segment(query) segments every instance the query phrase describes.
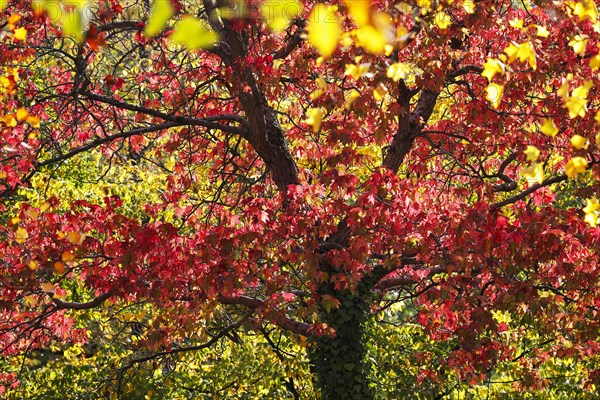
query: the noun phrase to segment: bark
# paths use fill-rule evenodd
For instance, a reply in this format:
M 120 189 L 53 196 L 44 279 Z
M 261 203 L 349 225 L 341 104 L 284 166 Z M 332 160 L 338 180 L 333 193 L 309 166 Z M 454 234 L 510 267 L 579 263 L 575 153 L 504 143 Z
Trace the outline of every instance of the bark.
M 396 172 L 402 164 L 406 156 L 412 147 L 415 140 L 421 132 L 432 113 L 434 109 L 439 93 L 428 89 L 423 90 L 413 111 L 409 111 L 412 92 L 407 89 L 401 81 L 399 100 L 402 110 L 399 116 L 398 128 L 396 133 L 385 157 L 383 165 L 392 171 Z
M 371 367 L 367 353 L 367 339 L 365 335 L 365 326 L 370 316 L 370 296 L 376 283 L 373 279 L 365 279 L 354 292 L 336 290 L 331 284 L 320 285 L 319 294 L 329 294 L 340 301 L 339 309 L 319 310 L 321 320 L 336 331 L 334 336 L 321 336 L 312 338 L 309 354 L 316 378 L 316 384 L 323 400 L 367 400 L 375 398 L 374 386 L 370 380 Z M 280 191 L 285 193 L 289 184 L 298 184 L 298 169 L 287 147 L 284 133 L 279 123 L 276 112 L 268 103 L 258 80 L 250 67 L 237 65 L 237 61 L 247 56 L 247 34 L 233 29 L 228 21 L 221 21 L 213 16 L 210 20 L 212 26 L 221 33 L 222 43 L 215 51 L 227 65 L 231 66 L 239 81 L 232 86 L 232 92 L 239 101 L 248 121 L 248 133 L 245 137 L 269 169 L 273 180 Z M 401 81 L 400 92 L 401 112 L 398 129 L 387 153 L 383 165 L 393 171 L 397 171 L 433 111 L 439 92 L 423 89 L 415 107 L 411 112 L 410 101 L 416 92 L 409 90 Z M 327 244 L 346 247 L 351 231 L 344 219 L 338 228 L 338 232 L 318 251 L 323 255 L 328 251 Z M 298 45 L 304 25 L 299 25 L 297 34 L 275 57 L 284 57 Z M 330 273 L 335 271 L 326 261 L 321 267 Z M 203 0 L 205 5 L 214 6 L 213 0 Z
M 298 170 L 286 144 L 284 133 L 278 121 L 275 111 L 268 105 L 251 72 L 247 71 L 245 79 L 252 89 L 252 93 L 239 93 L 238 97 L 250 124 L 250 133 L 248 139 L 254 149 L 268 167 L 272 178 L 280 191 L 286 194 L 288 185 L 293 184 L 298 184 Z
M 232 88 L 233 93 L 239 100 L 249 123 L 249 132 L 246 138 L 269 169 L 273 180 L 280 191 L 286 194 L 289 184 L 298 184 L 298 168 L 290 153 L 286 143 L 284 132 L 279 123 L 276 112 L 268 103 L 251 67 L 236 65 L 236 61 L 247 57 L 247 44 L 248 40 L 245 33 L 236 30 L 231 26 L 231 21 L 213 22 L 213 25 L 222 26 L 221 31 L 224 39 L 222 43 L 227 49 L 217 51 L 225 63 L 233 68 L 239 80 Z

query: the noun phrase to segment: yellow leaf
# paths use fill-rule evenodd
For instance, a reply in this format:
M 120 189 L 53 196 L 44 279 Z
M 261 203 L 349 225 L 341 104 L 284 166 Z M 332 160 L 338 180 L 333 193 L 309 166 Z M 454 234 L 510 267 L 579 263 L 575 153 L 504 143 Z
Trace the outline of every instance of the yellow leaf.
M 584 137 L 577 134 L 576 134 L 571 137 L 570 142 L 572 146 L 573 147 L 579 150 L 583 149 L 587 149 L 589 143 L 587 141 Z
M 527 61 L 532 69 L 536 70 L 537 66 L 536 61 L 536 56 L 535 51 L 533 45 L 529 42 L 525 42 L 520 44 L 511 43 L 504 51 L 508 57 L 508 62 L 511 63 L 518 59 L 523 62 Z
M 584 1 L 576 3 L 573 14 L 579 17 L 579 21 L 582 21 L 588 19 L 594 22 L 597 20 L 598 14 L 597 8 L 594 0 L 584 0 Z
M 28 232 L 23 228 L 18 228 L 16 231 L 15 238 L 16 242 L 20 244 L 24 243 L 28 238 Z
M 147 37 L 152 37 L 158 34 L 162 31 L 165 26 L 167 22 L 175 13 L 175 9 L 172 5 L 171 0 L 155 0 L 152 6 L 151 12 L 147 22 L 145 28 L 144 32 Z
M 82 42 L 84 38 L 83 31 L 82 14 L 81 10 L 76 10 L 68 13 L 62 18 L 60 19 L 62 23 L 62 30 L 64 35 L 71 37 L 77 41 L 78 43 Z
M 573 49 L 576 54 L 580 55 L 580 56 L 585 54 L 586 49 L 589 38 L 587 35 L 580 35 L 578 34 L 573 37 L 569 43 L 569 44 Z
M 515 18 L 515 19 L 509 21 L 509 25 L 514 28 L 518 29 L 522 29 L 524 25 L 523 25 L 524 23 L 522 19 Z
M 31 307 L 35 307 L 38 303 L 38 301 L 36 297 L 31 295 L 27 295 L 29 296 L 25 296 L 24 299 L 26 301 L 27 305 Z
M 14 29 L 16 24 L 21 20 L 22 16 L 18 14 L 12 14 L 7 20 L 7 25 L 8 29 L 12 30 Z
M 312 11 L 309 18 L 308 35 L 308 40 L 319 52 L 324 57 L 329 57 L 336 49 L 342 32 L 337 14 L 337 7 L 321 4 L 317 4 Z
M 352 89 L 348 95 L 346 97 L 344 106 L 346 110 L 349 110 L 354 102 L 360 97 L 360 93 L 357 89 Z
M 14 38 L 21 41 L 26 41 L 27 31 L 24 27 L 21 27 L 14 30 Z
M 527 61 L 532 69 L 535 70 L 537 66 L 536 61 L 536 56 L 533 45 L 529 41 L 524 43 L 520 44 L 519 49 L 517 56 L 521 62 Z
M 589 91 L 593 86 L 593 82 L 590 80 L 586 80 L 583 85 L 579 86 L 572 91 L 572 96 L 581 98 L 586 99 Z
M 547 29 L 547 28 L 543 26 L 537 25 L 536 28 L 537 28 L 536 35 L 539 37 L 546 38 L 548 37 L 550 33 Z
M 475 1 L 473 0 L 464 0 L 463 3 L 463 8 L 467 14 L 474 14 L 475 10 Z
M 487 58 L 487 61 L 483 64 L 484 71 L 480 74 L 485 77 L 490 81 L 492 80 L 496 73 L 504 74 L 505 70 L 505 67 L 503 63 L 497 59 Z
M 600 210 L 600 203 L 597 198 L 593 198 L 591 199 L 587 199 L 586 202 L 586 207 L 583 209 L 584 213 L 588 214 L 593 213 L 596 211 Z
M 0 11 L 2 11 L 6 8 L 7 4 L 7 0 L 0 0 Z
M 40 212 L 42 212 L 42 213 L 46 211 L 50 208 L 50 203 L 46 202 L 40 206 Z
M 368 73 L 371 66 L 371 63 L 362 63 L 357 65 L 355 64 L 348 64 L 346 65 L 344 74 L 347 75 L 351 76 L 355 79 L 359 79 L 360 78 Z
M 365 25 L 353 31 L 355 38 L 355 42 L 369 52 L 375 54 L 380 54 L 384 52 L 387 44 L 387 40 L 384 31 L 378 29 L 372 25 Z
M 548 118 L 544 120 L 544 124 L 541 127 L 541 131 L 547 136 L 551 137 L 555 137 L 558 133 L 559 131 L 555 124 L 553 120 L 549 118 Z
M 598 226 L 598 216 L 595 214 L 586 214 L 584 218 L 584 222 L 588 223 L 592 228 L 594 228 Z
M 585 214 L 585 222 L 589 224 L 592 227 L 596 227 L 598 222 L 598 217 L 597 213 L 600 209 L 600 202 L 595 197 L 591 199 L 586 199 L 586 207 L 582 210 Z
M 538 149 L 534 146 L 528 145 L 524 153 L 527 157 L 526 160 L 529 161 L 533 162 L 537 161 L 538 158 L 540 154 L 540 150 Z
M 394 8 L 400 12 L 402 14 L 412 14 L 413 12 L 413 6 L 405 2 L 399 2 L 394 5 Z
M 499 107 L 503 94 L 504 86 L 494 83 L 492 83 L 487 86 L 486 91 L 486 99 L 491 102 L 492 106 L 496 109 Z
M 431 5 L 431 0 L 417 0 L 417 4 L 424 10 L 421 10 L 426 12 L 430 9 Z
M 543 166 L 540 162 L 535 164 L 521 170 L 520 175 L 527 180 L 529 184 L 539 183 L 541 184 L 543 182 L 544 178 Z
M 170 39 L 175 43 L 185 45 L 189 50 L 193 50 L 201 48 L 206 48 L 212 46 L 218 39 L 217 34 L 208 27 L 207 23 L 203 20 L 198 19 L 189 15 L 186 15 L 176 24 L 173 32 L 170 36 Z
M 323 110 L 320 108 L 309 108 L 307 111 L 307 117 L 308 117 L 306 121 L 307 124 L 312 126 L 314 134 L 320 130 L 320 128 L 323 116 Z
M 579 86 L 572 91 L 571 96 L 565 99 L 565 107 L 568 109 L 570 118 L 575 118 L 576 116 L 585 117 L 587 110 L 587 96 L 589 91 L 593 85 L 593 82 L 590 80 L 586 80 L 583 85 Z M 559 94 L 564 98 L 565 94 L 563 88 L 565 86 L 566 82 L 559 90 Z
M 82 237 L 81 236 L 78 232 L 70 231 L 66 233 L 66 236 L 68 241 L 73 244 L 80 244 L 81 242 Z
M 33 271 L 37 270 L 38 266 L 38 264 L 34 261 L 30 261 L 28 264 L 29 269 Z
M 387 77 L 392 79 L 395 83 L 401 79 L 405 79 L 410 71 L 408 65 L 400 62 L 399 63 L 395 63 L 389 66 L 386 73 Z
M 53 284 L 49 282 L 45 282 L 40 285 L 40 286 L 43 291 L 47 293 L 54 293 L 56 290 L 55 284 Z
M 565 106 L 568 110 L 570 119 L 579 116 L 584 118 L 587 110 L 587 103 L 586 99 L 583 99 L 579 97 L 569 97 L 565 102 Z
M 328 88 L 328 84 L 327 83 L 323 77 L 319 76 L 316 80 L 316 82 L 318 86 L 314 91 L 310 93 L 310 97 L 312 101 L 318 98 L 325 93 L 327 88 Z
M 30 208 L 25 211 L 25 215 L 32 219 L 37 219 L 38 215 L 39 215 L 37 211 L 38 210 L 32 209 L 34 208 Z
M 600 53 L 590 58 L 590 63 L 589 61 L 590 69 L 591 67 L 594 71 L 599 69 L 600 67 Z
M 279 33 L 287 29 L 294 18 L 302 12 L 302 4 L 296 0 L 269 0 L 264 2 L 261 7 L 261 12 L 269 28 L 275 32 Z
M 321 76 L 319 76 L 316 80 L 316 82 L 319 88 L 325 90 L 328 88 L 328 85 L 325 79 Z
M 0 119 L 9 127 L 16 127 L 17 123 L 17 121 L 14 115 L 15 114 L 10 114 L 0 117 Z
M 557 91 L 557 95 L 565 99 L 568 97 L 569 93 L 569 79 L 565 80 Z
M 31 116 L 31 115 L 26 118 L 26 122 L 30 125 L 35 128 L 39 128 L 40 126 L 40 118 L 36 116 Z
M 344 3 L 348 9 L 353 19 L 359 26 L 368 24 L 370 20 L 370 14 L 371 4 L 370 0 L 344 0 Z
M 380 83 L 373 91 L 373 94 L 376 100 L 379 102 L 383 100 L 388 91 L 386 87 L 384 85 Z
M 445 30 L 449 27 L 452 23 L 451 19 L 449 15 L 442 11 L 438 11 L 434 16 L 434 20 L 436 24 L 440 29 Z
M 16 113 L 17 120 L 20 121 L 24 121 L 29 115 L 28 111 L 24 108 L 19 108 Z
M 508 58 L 508 62 L 511 63 L 516 60 L 519 49 L 518 45 L 515 45 L 515 43 L 510 43 L 508 47 L 503 50 L 507 54 Z
M 414 31 L 412 34 L 403 26 L 399 26 L 396 31 L 396 38 L 398 42 L 402 43 L 409 39 L 410 37 L 414 37 Z
M 573 157 L 565 166 L 565 172 L 567 177 L 571 178 L 577 175 L 577 174 L 585 172 L 587 168 L 588 164 L 586 159 L 582 157 Z

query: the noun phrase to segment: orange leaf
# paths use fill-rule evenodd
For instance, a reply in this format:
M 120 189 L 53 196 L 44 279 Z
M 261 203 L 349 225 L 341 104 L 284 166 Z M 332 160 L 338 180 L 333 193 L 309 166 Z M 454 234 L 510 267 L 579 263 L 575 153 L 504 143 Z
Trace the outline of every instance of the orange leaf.
M 65 271 L 65 264 L 62 262 L 59 261 L 55 262 L 54 265 L 53 265 L 55 273 L 59 274 L 63 274 Z M 65 252 L 64 254 L 63 252 L 63 260 L 64 258 Z
M 75 259 L 74 255 L 72 251 L 66 251 L 62 253 L 61 258 L 63 262 L 70 262 L 74 260 Z

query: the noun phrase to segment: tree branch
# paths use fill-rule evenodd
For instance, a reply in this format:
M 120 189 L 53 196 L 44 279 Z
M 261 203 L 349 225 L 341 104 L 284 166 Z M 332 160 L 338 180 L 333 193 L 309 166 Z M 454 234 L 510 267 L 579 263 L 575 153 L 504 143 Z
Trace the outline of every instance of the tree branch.
M 399 100 L 401 107 L 397 131 L 389 148 L 384 159 L 383 166 L 396 173 L 405 157 L 411 149 L 415 139 L 419 135 L 433 112 L 439 92 L 427 89 L 423 90 L 417 104 L 411 113 L 409 109 L 409 103 L 413 93 L 407 89 L 403 81 L 400 81 L 400 88 L 401 96 Z
M 239 116 L 233 115 L 228 115 L 214 116 L 207 118 L 193 118 L 169 114 L 156 110 L 124 102 L 107 96 L 95 94 L 87 91 L 79 93 L 88 99 L 117 107 L 118 108 L 125 109 L 149 115 L 182 125 L 199 126 L 211 129 L 217 129 L 226 132 L 239 135 L 243 137 L 247 137 L 247 121 Z M 243 126 L 234 126 L 213 122 L 219 120 L 230 120 L 241 124 Z
M 278 316 L 274 323 L 279 326 L 289 331 L 305 336 L 311 336 L 315 335 L 311 331 L 311 324 L 293 320 L 284 316 Z M 230 297 L 219 295 L 217 299 L 221 304 L 240 305 L 245 306 L 254 311 L 258 310 L 263 306 L 264 302 L 260 300 L 246 296 L 232 296 Z
M 284 46 L 275 52 L 272 59 L 284 59 L 290 54 L 302 43 L 305 32 L 305 28 L 309 22 L 304 19 L 300 19 L 293 24 L 297 26 L 296 31 L 289 38 Z
M 143 357 L 131 359 L 126 366 L 122 367 L 121 370 L 127 370 L 136 364 L 152 360 L 161 357 L 184 352 L 195 351 L 210 347 L 233 330 L 241 326 L 251 313 L 248 313 L 238 321 L 227 326 L 205 343 L 198 345 L 186 347 L 179 347 L 166 351 L 156 353 Z
M 516 202 L 525 198 L 525 197 L 541 188 L 552 185 L 553 184 L 562 182 L 568 179 L 567 175 L 563 174 L 545 180 L 541 183 L 537 183 L 533 185 L 519 194 L 511 197 L 499 202 L 492 204 L 492 209 L 497 209 Z M 593 161 L 588 164 L 588 168 L 598 163 Z
M 385 279 L 378 283 L 377 286 L 380 290 L 385 291 L 394 288 L 402 286 L 406 286 L 419 283 L 420 281 L 406 275 Z M 441 266 L 436 266 L 429 269 L 429 273 L 427 274 L 427 278 L 429 279 L 437 274 L 446 272 L 446 268 Z
M 57 310 L 65 309 L 78 310 L 85 310 L 94 308 L 100 305 L 113 295 L 112 292 L 107 292 L 88 302 L 83 303 L 75 302 L 65 302 L 61 300 L 57 299 L 52 299 L 57 306 Z
M 87 144 L 74 149 L 69 152 L 48 160 L 46 160 L 36 164 L 36 169 L 45 166 L 59 162 L 70 158 L 78 154 L 99 146 L 103 144 L 109 143 L 115 140 L 157 131 L 179 126 L 185 125 L 187 124 L 168 123 L 157 125 L 142 128 L 138 128 L 128 131 L 112 135 L 97 139 Z

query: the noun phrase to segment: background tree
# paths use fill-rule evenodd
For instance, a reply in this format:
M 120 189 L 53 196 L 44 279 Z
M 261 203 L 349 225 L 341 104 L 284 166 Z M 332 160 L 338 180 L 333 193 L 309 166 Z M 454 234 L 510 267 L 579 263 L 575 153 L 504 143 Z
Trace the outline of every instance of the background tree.
M 229 3 L 160 1 L 128 1 L 0 2 L 5 13 L 2 35 L 2 208 L 0 336 L 4 355 L 18 361 L 40 348 L 93 346 L 94 319 L 81 316 L 96 311 L 111 319 L 108 336 L 125 326 L 139 341 L 123 348 L 121 369 L 211 347 L 225 337 L 235 344 L 240 331 L 286 331 L 286 347 L 307 347 L 320 397 L 362 399 L 420 393 L 426 399 L 464 389 L 459 383 L 510 382 L 519 391 L 546 389 L 556 395 L 593 393 L 597 384 L 598 300 L 598 158 L 596 70 L 600 67 L 597 11 L 594 3 L 430 2 L 353 2 L 324 4 L 292 1 Z M 412 370 L 384 359 L 403 350 Z M 381 372 L 392 369 L 403 381 L 385 386 Z M 289 375 L 281 382 L 290 396 L 300 395 Z M 17 386 L 18 368 L 2 376 L 8 386 Z M 118 396 L 126 392 L 117 380 L 108 384 Z M 80 187 L 61 192 L 61 180 Z M 80 190 L 86 179 L 94 189 Z

